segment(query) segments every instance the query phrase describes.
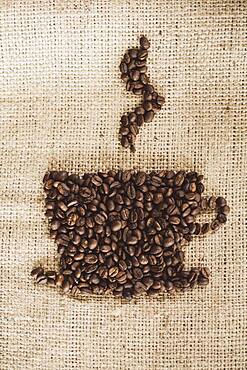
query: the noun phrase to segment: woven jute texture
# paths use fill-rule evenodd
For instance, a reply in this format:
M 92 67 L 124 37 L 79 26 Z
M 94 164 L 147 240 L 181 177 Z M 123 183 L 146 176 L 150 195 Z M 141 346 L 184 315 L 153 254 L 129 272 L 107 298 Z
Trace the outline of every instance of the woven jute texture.
M 0 71 L 1 122 L 0 127 L 0 235 L 1 247 L 0 262 L 1 314 L 0 321 L 1 343 L 1 370 L 103 369 L 108 370 L 218 370 L 240 370 L 246 368 L 246 230 L 247 120 L 246 65 L 247 4 L 245 0 L 110 1 L 42 0 L 0 0 Z M 128 303 L 109 297 L 70 298 L 51 288 L 35 286 L 29 275 L 31 269 L 40 263 L 48 269 L 57 265 L 55 243 L 49 239 L 47 222 L 44 216 L 44 195 L 42 191 L 42 177 L 48 168 L 82 172 L 119 168 L 196 170 L 205 175 L 206 193 L 225 196 L 232 209 L 226 226 L 210 236 L 195 238 L 186 251 L 188 265 L 207 265 L 213 273 L 208 288 L 199 288 L 172 298 L 164 294 L 156 298 L 140 298 Z M 120 147 L 118 139 L 119 120 L 122 113 L 136 106 L 139 101 L 133 94 L 126 92 L 117 67 L 126 48 L 138 45 L 138 39 L 141 34 L 147 35 L 151 42 L 148 62 L 151 79 L 158 92 L 166 98 L 165 107 L 141 130 L 134 155 Z

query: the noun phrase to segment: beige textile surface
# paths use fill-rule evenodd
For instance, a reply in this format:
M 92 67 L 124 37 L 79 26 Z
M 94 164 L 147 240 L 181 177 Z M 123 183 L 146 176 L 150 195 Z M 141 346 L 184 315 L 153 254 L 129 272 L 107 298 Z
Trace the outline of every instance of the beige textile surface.
M 246 229 L 245 223 L 247 158 L 246 147 L 247 120 L 246 67 L 247 2 L 239 0 L 124 1 L 28 0 L 0 0 L 1 121 L 0 130 L 0 230 L 1 251 L 0 258 L 1 315 L 0 322 L 1 341 L 0 370 L 51 370 L 79 369 L 134 370 L 207 370 L 228 369 L 240 370 L 246 368 Z M 48 237 L 48 226 L 44 216 L 42 185 L 41 181 L 46 168 L 85 172 L 112 168 L 171 169 L 195 169 L 204 174 L 207 194 L 225 195 L 232 209 L 227 226 L 212 235 L 195 239 L 187 249 L 188 265 L 206 264 L 212 271 L 212 279 L 208 287 L 171 298 L 166 295 L 155 298 L 140 298 L 130 304 L 110 297 L 71 299 L 50 288 L 34 286 L 29 276 L 30 269 L 39 263 L 51 268 L 55 266 L 56 246 Z M 117 137 L 120 115 L 140 100 L 126 92 L 120 79 L 118 65 L 126 48 L 137 45 L 139 36 L 142 32 L 151 39 L 151 48 L 148 62 L 151 79 L 158 91 L 166 97 L 166 105 L 151 124 L 145 126 L 139 135 L 136 155 L 131 154 L 120 147 Z

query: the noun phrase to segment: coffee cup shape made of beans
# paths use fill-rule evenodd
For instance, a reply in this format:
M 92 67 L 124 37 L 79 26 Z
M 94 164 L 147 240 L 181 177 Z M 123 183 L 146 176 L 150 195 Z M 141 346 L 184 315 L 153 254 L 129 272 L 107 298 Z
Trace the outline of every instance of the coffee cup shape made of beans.
M 112 170 L 107 172 L 75 174 L 64 171 L 50 171 L 45 174 L 43 183 L 46 196 L 45 204 L 50 230 L 50 237 L 56 241 L 59 258 L 59 271 L 46 271 L 39 265 L 30 272 L 37 283 L 60 288 L 62 292 L 74 295 L 80 293 L 84 295 L 93 294 L 107 294 L 128 299 L 144 294 L 151 296 L 164 292 L 172 293 L 183 292 L 198 286 L 206 286 L 209 281 L 210 272 L 206 266 L 186 268 L 184 248 L 194 238 L 216 230 L 226 223 L 229 207 L 224 197 L 204 197 L 203 177 L 195 172 L 154 171 L 150 173 L 136 170 L 116 171 Z M 204 212 L 215 213 L 211 220 L 202 224 L 196 220 Z

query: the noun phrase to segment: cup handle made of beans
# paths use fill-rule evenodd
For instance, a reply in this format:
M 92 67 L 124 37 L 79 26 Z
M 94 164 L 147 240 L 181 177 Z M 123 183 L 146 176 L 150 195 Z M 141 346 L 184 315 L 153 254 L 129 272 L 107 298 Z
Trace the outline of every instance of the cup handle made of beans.
M 211 221 L 206 222 L 201 224 L 200 223 L 196 223 L 194 224 L 195 230 L 194 234 L 197 235 L 203 235 L 211 231 L 215 231 L 219 229 L 221 225 L 225 224 L 227 220 L 227 216 L 230 211 L 230 207 L 228 206 L 226 200 L 222 197 L 218 197 L 212 196 L 209 198 L 205 197 L 201 199 L 201 212 L 212 211 L 216 211 L 216 217 Z

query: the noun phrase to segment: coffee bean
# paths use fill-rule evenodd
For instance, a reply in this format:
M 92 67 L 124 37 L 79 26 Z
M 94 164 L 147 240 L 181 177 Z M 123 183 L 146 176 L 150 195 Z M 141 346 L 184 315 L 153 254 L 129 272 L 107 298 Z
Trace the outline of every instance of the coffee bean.
M 130 145 L 130 144 L 126 136 L 123 136 L 121 139 L 121 145 L 125 148 L 129 147 Z
M 178 172 L 176 176 L 174 181 L 174 185 L 180 187 L 183 185 L 185 178 L 184 173 L 182 172 Z
M 151 247 L 150 253 L 156 255 L 161 255 L 163 251 L 163 250 L 160 246 L 154 245 L 156 246 Z
M 127 74 L 128 70 L 128 67 L 126 63 L 122 61 L 120 65 L 120 71 L 125 74 Z
M 208 204 L 209 208 L 213 210 L 216 208 L 216 198 L 213 196 L 212 195 L 209 199 Z
M 92 254 L 87 254 L 86 256 L 85 254 L 84 261 L 89 264 L 93 264 L 97 263 L 98 259 L 96 255 Z
M 117 266 L 113 266 L 115 267 L 111 267 L 109 270 L 109 276 L 112 278 L 116 277 L 119 271 L 119 270 Z
M 143 49 L 148 49 L 150 47 L 150 43 L 146 37 L 144 36 L 143 35 L 140 39 L 140 44 Z
M 130 73 L 130 78 L 134 81 L 138 81 L 140 77 L 140 74 L 139 70 L 132 70 Z
M 121 221 L 115 220 L 117 221 L 113 221 L 111 224 L 111 227 L 112 231 L 117 232 L 115 231 L 119 231 L 122 227 L 122 225 Z
M 166 238 L 165 240 L 164 238 L 164 244 L 163 244 L 165 248 L 168 248 L 174 245 L 174 239 L 170 238 Z
M 201 234 L 205 234 L 209 232 L 210 231 L 210 227 L 209 223 L 204 223 L 201 228 Z
M 94 219 L 97 224 L 102 225 L 105 223 L 106 219 L 105 215 L 101 213 L 98 213 L 95 217 Z
M 141 269 L 139 268 L 134 268 L 133 271 L 133 275 L 135 279 L 140 280 L 142 279 L 143 275 L 143 273 Z
M 207 210 L 208 206 L 208 202 L 206 198 L 202 198 L 200 204 L 200 205 L 202 209 L 203 210 Z
M 38 268 L 34 268 L 31 272 L 31 276 L 35 278 L 36 278 L 40 275 L 43 275 L 44 273 L 44 271 L 42 267 L 36 267 Z
M 143 254 L 141 254 L 138 259 L 139 263 L 142 265 L 147 265 L 149 261 L 148 260 L 147 256 Z
M 56 286 L 61 287 L 64 281 L 64 276 L 62 274 L 58 274 L 55 280 L 55 282 Z
M 80 191 L 80 195 L 84 198 L 87 198 L 91 196 L 91 191 L 90 189 L 86 187 L 82 187 Z
M 130 236 L 127 240 L 127 244 L 132 245 L 133 245 L 137 244 L 138 240 L 139 239 L 135 236 L 134 235 Z
M 144 73 L 141 73 L 140 76 L 140 82 L 144 85 L 148 84 L 149 80 L 148 76 Z M 140 74 L 140 69 L 139 72 Z
M 161 96 L 158 95 L 157 99 L 156 100 L 158 105 L 162 106 L 164 104 L 165 100 L 165 98 Z
M 144 123 L 144 115 L 141 114 L 137 116 L 137 124 L 138 126 L 142 126 Z
M 151 111 L 152 109 L 152 103 L 149 101 L 145 101 L 143 104 L 143 108 L 147 111 Z M 145 118 L 145 115 L 144 116 Z
M 200 273 L 203 277 L 208 279 L 210 275 L 210 272 L 208 268 L 206 267 L 202 267 L 200 271 Z
M 198 284 L 199 286 L 203 286 L 208 285 L 209 281 L 209 279 L 205 277 L 201 276 L 199 276 L 198 280 Z
M 45 275 L 41 274 L 42 275 L 38 275 L 36 279 L 36 282 L 40 285 L 45 285 L 47 282 L 47 277 Z
M 139 132 L 139 129 L 137 125 L 135 124 L 133 124 L 129 126 L 129 129 L 132 134 L 136 136 Z
M 57 275 L 55 271 L 47 271 L 45 274 L 47 278 L 55 280 L 55 279 Z
M 131 60 L 131 55 L 130 57 L 129 53 L 125 53 L 123 60 L 125 61 L 125 63 L 129 64 Z
M 123 115 L 121 118 L 121 122 L 123 126 L 127 126 L 129 123 L 128 116 L 127 115 Z
M 67 196 L 69 195 L 70 191 L 69 187 L 67 186 L 63 183 L 59 183 L 57 187 L 58 192 L 62 195 L 66 197 Z
M 143 107 L 138 107 L 135 109 L 135 113 L 138 115 L 142 115 L 146 112 L 145 111 Z
M 230 210 L 230 207 L 227 205 L 223 205 L 225 206 L 221 207 L 221 212 L 226 215 L 229 214 Z
M 211 223 L 211 229 L 214 231 L 218 230 L 221 224 L 220 223 L 217 219 L 215 220 Z
M 68 216 L 67 220 L 67 224 L 70 226 L 71 226 L 75 225 L 78 219 L 78 215 L 76 213 L 72 213 Z
M 130 49 L 128 53 L 129 53 L 130 57 L 133 59 L 137 58 L 138 53 L 138 49 L 136 48 L 132 48 L 134 49 Z
M 143 60 L 146 59 L 147 55 L 148 55 L 148 51 L 145 49 L 140 49 L 138 52 L 138 58 L 139 60 Z
M 227 220 L 227 218 L 225 214 L 221 213 L 217 215 L 217 220 L 221 223 L 225 223 Z
M 169 219 L 169 222 L 174 225 L 179 225 L 180 223 L 180 218 L 175 216 L 171 216 Z
M 134 94 L 137 95 L 142 95 L 143 93 L 143 89 L 141 88 L 134 88 L 133 91 Z
M 227 205 L 226 200 L 222 197 L 218 197 L 216 200 L 217 207 L 221 208 L 222 207 L 226 206 Z
M 129 128 L 127 127 L 123 127 L 123 125 L 120 129 L 120 134 L 123 136 L 127 135 L 129 132 Z
M 134 186 L 133 183 L 130 183 L 130 184 L 127 189 L 127 194 L 130 200 L 131 198 L 132 200 L 134 199 L 136 195 L 136 191 Z
M 146 123 L 150 123 L 153 119 L 154 118 L 154 114 L 153 110 L 148 110 L 150 111 L 146 111 L 144 115 L 144 120 Z
M 95 239 L 90 239 L 88 242 L 88 247 L 90 250 L 94 250 L 97 246 L 98 245 L 98 241 Z
M 92 178 L 92 183 L 96 186 L 98 187 L 101 186 L 102 182 L 102 180 L 100 176 L 96 175 L 95 174 Z
M 64 293 L 68 293 L 70 289 L 70 284 L 68 280 L 65 280 L 63 284 L 62 285 L 62 289 Z

